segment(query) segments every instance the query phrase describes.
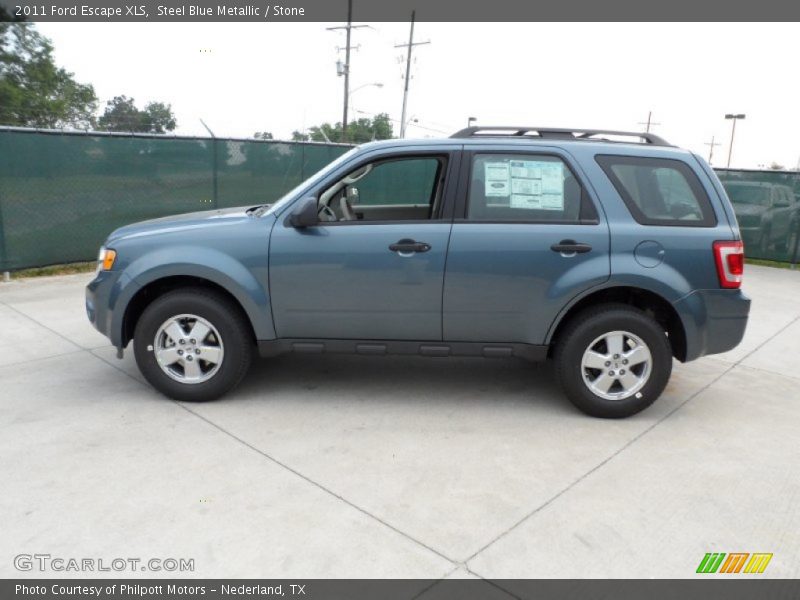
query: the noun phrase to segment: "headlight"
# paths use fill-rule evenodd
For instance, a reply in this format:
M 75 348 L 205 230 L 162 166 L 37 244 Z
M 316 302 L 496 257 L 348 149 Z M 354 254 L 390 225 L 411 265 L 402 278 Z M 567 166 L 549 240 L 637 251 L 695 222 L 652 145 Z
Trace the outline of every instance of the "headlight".
M 101 247 L 99 252 L 98 259 L 97 272 L 104 270 L 106 271 L 111 269 L 113 267 L 116 257 L 116 251 L 112 249 L 108 249 L 104 247 Z

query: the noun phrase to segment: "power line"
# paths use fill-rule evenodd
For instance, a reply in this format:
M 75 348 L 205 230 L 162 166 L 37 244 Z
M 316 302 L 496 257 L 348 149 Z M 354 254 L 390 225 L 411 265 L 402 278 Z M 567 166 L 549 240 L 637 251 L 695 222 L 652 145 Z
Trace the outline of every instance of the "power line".
M 650 131 L 651 126 L 660 125 L 662 124 L 660 123 L 653 122 L 651 121 L 652 117 L 652 111 L 649 111 L 648 114 L 647 121 L 645 122 L 639 122 L 638 124 L 642 125 L 646 125 L 646 132 L 649 133 Z
M 414 119 L 412 124 L 412 120 L 407 121 L 413 125 L 414 127 L 437 133 L 446 134 L 452 132 L 453 128 L 451 128 L 447 131 L 427 126 L 420 125 L 417 119 Z M 365 111 L 360 110 L 356 110 L 355 112 L 373 117 L 377 116 L 376 113 L 372 113 Z M 388 120 L 397 123 L 402 123 L 402 121 L 387 116 Z
M 715 136 L 712 135 L 711 141 L 704 144 L 710 147 L 709 150 L 709 155 L 708 159 L 709 165 L 711 165 L 713 156 L 714 147 L 722 144 L 715 142 Z

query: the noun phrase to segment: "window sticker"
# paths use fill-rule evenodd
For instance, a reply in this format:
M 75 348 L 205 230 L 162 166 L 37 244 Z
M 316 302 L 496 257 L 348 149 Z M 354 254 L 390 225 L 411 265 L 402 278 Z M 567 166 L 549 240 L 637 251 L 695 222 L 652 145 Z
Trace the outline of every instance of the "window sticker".
M 541 168 L 537 165 L 539 164 L 532 161 L 511 161 L 511 173 L 513 178 L 518 178 L 541 179 Z
M 541 172 L 542 189 L 544 194 L 557 194 L 563 196 L 564 180 L 563 168 L 561 164 L 552 164 L 542 167 Z
M 512 194 L 510 201 L 510 208 L 535 209 L 542 209 L 542 195 L 535 195 Z
M 563 194 L 543 194 L 541 198 L 541 208 L 544 210 L 551 210 L 564 211 L 564 199 Z
M 537 161 L 513 160 L 509 162 L 510 168 L 511 190 L 510 207 L 515 208 L 524 208 L 544 210 L 564 210 L 564 169 L 563 164 L 550 161 Z
M 486 162 L 484 168 L 485 192 L 485 197 L 509 197 L 509 166 L 507 162 Z
M 542 181 L 539 179 L 525 179 L 512 177 L 511 184 L 512 194 L 534 195 L 538 196 L 542 194 Z

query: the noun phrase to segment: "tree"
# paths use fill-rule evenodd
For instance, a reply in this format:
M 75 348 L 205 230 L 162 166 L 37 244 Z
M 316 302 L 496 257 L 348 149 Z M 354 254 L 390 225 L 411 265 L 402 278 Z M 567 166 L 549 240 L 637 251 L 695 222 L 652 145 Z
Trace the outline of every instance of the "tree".
M 1 22 L 9 16 L 5 11 L 0 16 L 0 124 L 29 127 L 58 128 L 64 127 L 91 128 L 94 124 L 94 114 L 97 108 L 97 98 L 92 85 L 76 82 L 73 74 L 56 65 L 53 58 L 53 47 L 50 40 L 38 33 L 33 24 L 21 22 Z
M 292 138 L 291 136 L 292 141 L 298 141 L 302 142 L 305 141 L 309 141 L 309 135 L 305 133 L 303 133 L 295 129 L 292 133 Z
M 325 123 L 310 128 L 306 135 L 298 131 L 293 132 L 292 137 L 293 141 L 302 141 L 337 142 L 343 141 L 357 143 L 362 143 L 376 140 L 389 139 L 393 137 L 393 126 L 387 113 L 381 113 L 372 118 L 361 118 L 348 124 L 346 139 L 342 135 L 342 125 L 340 121 L 333 125 L 329 123 Z
M 115 97 L 107 103 L 104 113 L 98 120 L 99 129 L 106 131 L 149 133 L 155 133 L 159 134 L 174 130 L 177 124 L 175 117 L 171 109 L 171 105 L 160 102 L 149 102 L 143 110 L 138 109 L 133 98 L 122 95 Z
M 99 129 L 107 131 L 140 131 L 143 124 L 140 113 L 135 105 L 134 100 L 123 95 L 124 96 L 117 96 L 107 102 L 104 113 L 98 120 L 98 125 Z
M 268 132 L 264 131 L 266 132 L 255 132 L 253 137 L 256 139 L 265 140 L 273 140 L 274 138 L 272 132 Z
M 162 134 L 168 131 L 172 131 L 177 127 L 177 122 L 170 105 L 160 102 L 149 102 L 141 113 L 144 115 L 144 122 L 149 132 Z

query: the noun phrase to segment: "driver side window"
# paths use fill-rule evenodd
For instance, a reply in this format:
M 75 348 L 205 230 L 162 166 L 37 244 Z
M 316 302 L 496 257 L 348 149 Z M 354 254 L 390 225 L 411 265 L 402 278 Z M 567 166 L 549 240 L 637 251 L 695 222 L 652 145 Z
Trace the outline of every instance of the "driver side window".
M 359 167 L 330 187 L 321 196 L 319 202 L 320 217 L 323 222 L 372 222 L 429 220 L 437 218 L 441 206 L 445 157 L 425 156 L 379 160 Z

